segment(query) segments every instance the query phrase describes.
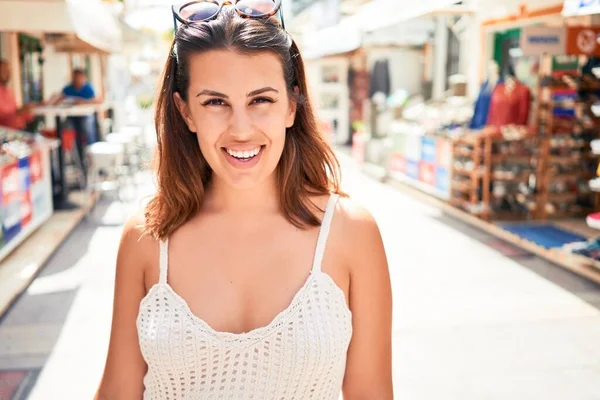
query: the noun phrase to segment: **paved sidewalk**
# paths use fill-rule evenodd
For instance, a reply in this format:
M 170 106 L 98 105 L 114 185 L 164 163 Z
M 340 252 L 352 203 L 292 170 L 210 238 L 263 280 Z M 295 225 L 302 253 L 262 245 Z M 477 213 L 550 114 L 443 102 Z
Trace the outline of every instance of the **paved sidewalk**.
M 373 212 L 380 225 L 389 259 L 394 295 L 394 375 L 396 398 L 422 400 L 535 400 L 598 400 L 600 394 L 600 287 L 445 216 L 439 211 L 391 187 L 366 177 L 350 164 L 344 166 L 344 188 Z M 21 361 L 22 366 L 44 367 L 29 399 L 90 399 L 95 390 L 103 367 L 110 325 L 115 260 L 121 226 L 84 224 L 69 240 L 0 325 L 0 369 L 8 369 Z

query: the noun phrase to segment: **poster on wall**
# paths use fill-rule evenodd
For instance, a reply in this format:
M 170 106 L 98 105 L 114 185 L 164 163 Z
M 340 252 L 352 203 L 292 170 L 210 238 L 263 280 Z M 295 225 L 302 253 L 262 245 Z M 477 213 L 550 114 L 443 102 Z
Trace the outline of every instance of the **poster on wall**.
M 436 138 L 432 137 L 423 137 L 421 145 L 421 160 L 428 163 L 432 164 L 436 162 Z
M 20 191 L 20 187 L 19 164 L 16 162 L 3 165 L 0 171 L 0 177 L 2 188 L 2 216 L 3 242 L 7 243 L 19 233 L 21 229 L 21 207 L 20 202 L 21 198 Z
M 31 198 L 33 218 L 35 220 L 42 218 L 52 212 L 52 204 L 48 200 L 51 196 L 48 191 L 49 186 L 47 182 L 48 178 L 47 173 L 44 168 L 45 156 L 43 155 L 48 154 L 40 151 L 35 151 L 30 157 L 30 169 L 31 191 Z
M 401 153 L 397 152 L 393 152 L 390 156 L 390 165 L 389 167 L 391 172 L 406 174 L 406 159 Z
M 567 27 L 567 36 L 566 55 L 589 55 L 600 56 L 600 46 L 598 45 L 597 38 L 600 33 L 600 27 L 596 26 L 591 27 Z
M 432 163 L 424 161 L 421 161 L 419 165 L 419 180 L 424 183 L 430 186 L 435 186 L 435 165 Z
M 560 55 L 564 54 L 566 44 L 566 31 L 564 27 L 526 27 L 522 29 L 520 39 L 520 46 L 523 56 L 540 56 L 545 54 L 550 55 Z
M 30 178 L 29 157 L 18 159 L 19 171 L 19 175 L 20 185 L 19 189 L 20 199 L 21 221 L 21 228 L 25 228 L 31 223 L 32 217 L 32 211 L 31 194 L 30 190 L 31 186 Z

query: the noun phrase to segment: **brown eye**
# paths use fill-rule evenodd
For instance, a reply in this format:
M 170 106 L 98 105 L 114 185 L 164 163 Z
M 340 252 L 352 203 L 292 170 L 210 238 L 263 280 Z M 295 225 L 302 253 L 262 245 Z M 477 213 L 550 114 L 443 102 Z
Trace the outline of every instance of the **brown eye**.
M 259 98 L 255 98 L 252 103 L 255 104 L 273 103 L 276 102 L 272 99 L 267 97 L 257 97 Z
M 212 99 L 210 99 L 204 103 L 202 104 L 205 106 L 220 106 L 225 105 L 225 103 L 222 99 L 216 98 Z

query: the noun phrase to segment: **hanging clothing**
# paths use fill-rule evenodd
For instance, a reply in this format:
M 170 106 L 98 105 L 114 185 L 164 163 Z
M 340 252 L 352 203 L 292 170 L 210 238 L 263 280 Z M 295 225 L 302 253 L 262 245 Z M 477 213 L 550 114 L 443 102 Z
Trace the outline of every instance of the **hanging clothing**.
M 523 83 L 516 81 L 513 89 L 509 91 L 506 88 L 506 83 L 502 82 L 497 85 L 493 92 L 490 105 L 487 125 L 491 126 L 520 125 L 528 125 L 531 98 L 531 94 L 528 88 Z
M 486 124 L 488 117 L 489 109 L 494 88 L 490 81 L 486 80 L 482 85 L 477 99 L 475 103 L 474 114 L 469 126 L 470 129 L 479 129 L 483 128 Z
M 373 97 L 374 93 L 380 92 L 384 93 L 386 97 L 390 95 L 391 91 L 391 79 L 388 60 L 380 60 L 375 63 L 371 75 L 371 82 L 369 94 L 369 97 Z

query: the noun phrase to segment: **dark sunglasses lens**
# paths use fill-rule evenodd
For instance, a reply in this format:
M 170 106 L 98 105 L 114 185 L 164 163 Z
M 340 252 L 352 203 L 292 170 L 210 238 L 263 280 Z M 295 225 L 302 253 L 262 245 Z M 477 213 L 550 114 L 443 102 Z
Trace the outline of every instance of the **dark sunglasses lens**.
M 275 9 L 276 3 L 272 0 L 241 0 L 236 4 L 236 8 L 242 13 L 249 16 L 259 16 L 271 13 Z
M 203 2 L 194 3 L 187 5 L 180 9 L 180 16 L 184 19 L 188 21 L 199 21 L 206 20 L 210 19 L 216 15 L 219 9 L 219 4 L 207 1 Z

